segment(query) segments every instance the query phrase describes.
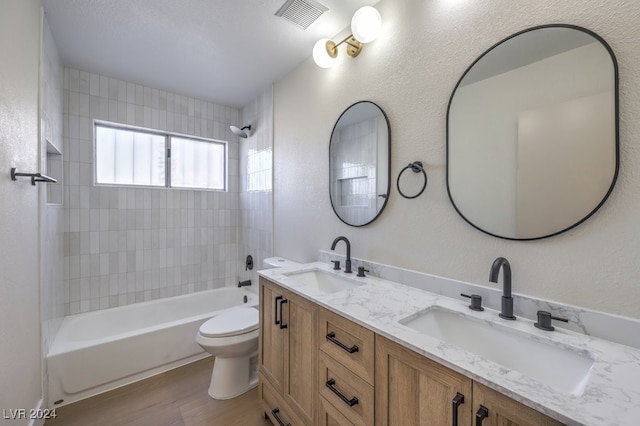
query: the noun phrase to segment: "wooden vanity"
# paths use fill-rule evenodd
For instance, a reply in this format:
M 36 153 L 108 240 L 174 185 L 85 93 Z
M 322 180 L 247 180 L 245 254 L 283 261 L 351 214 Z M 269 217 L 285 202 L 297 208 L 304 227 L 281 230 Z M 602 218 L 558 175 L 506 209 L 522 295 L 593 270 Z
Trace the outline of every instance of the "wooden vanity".
M 469 378 L 400 345 L 370 330 L 320 306 L 260 276 L 259 398 L 266 414 L 275 425 L 361 425 L 365 426 L 428 425 L 440 426 L 449 425 L 521 425 L 560 425 L 563 424 Z

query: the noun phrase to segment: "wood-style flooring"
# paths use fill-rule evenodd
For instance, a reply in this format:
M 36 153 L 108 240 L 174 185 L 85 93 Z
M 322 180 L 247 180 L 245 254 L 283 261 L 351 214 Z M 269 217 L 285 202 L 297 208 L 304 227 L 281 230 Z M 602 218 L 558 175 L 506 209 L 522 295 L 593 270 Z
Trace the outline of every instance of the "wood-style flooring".
M 56 409 L 57 419 L 47 420 L 45 426 L 151 426 L 264 426 L 271 425 L 270 421 L 264 419 L 264 411 L 259 405 L 257 387 L 239 397 L 224 401 L 214 400 L 207 394 L 213 363 L 213 356 L 129 385 Z

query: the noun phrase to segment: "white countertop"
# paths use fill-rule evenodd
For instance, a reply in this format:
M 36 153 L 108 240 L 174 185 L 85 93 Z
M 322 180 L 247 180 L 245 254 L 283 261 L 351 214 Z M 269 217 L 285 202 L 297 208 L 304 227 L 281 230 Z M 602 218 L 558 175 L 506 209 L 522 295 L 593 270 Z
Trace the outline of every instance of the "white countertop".
M 459 300 L 371 276 L 361 278 L 339 271 L 333 271 L 327 263 L 313 262 L 294 268 L 282 268 L 259 271 L 260 275 L 299 295 L 348 318 L 383 336 L 444 365 L 533 408 L 569 425 L 640 425 L 640 350 L 627 346 L 557 328 L 553 333 L 536 329 L 531 320 L 519 318 L 515 321 L 500 320 L 497 311 L 490 309 L 480 312 L 468 310 L 468 299 Z M 584 392 L 577 396 L 564 393 L 520 373 L 402 325 L 398 321 L 435 305 L 452 310 L 499 327 L 509 327 L 530 338 L 579 352 L 588 353 L 594 360 Z M 301 284 L 295 277 L 284 274 L 311 269 L 318 269 L 361 282 L 365 285 L 353 289 L 327 294 L 312 286 Z

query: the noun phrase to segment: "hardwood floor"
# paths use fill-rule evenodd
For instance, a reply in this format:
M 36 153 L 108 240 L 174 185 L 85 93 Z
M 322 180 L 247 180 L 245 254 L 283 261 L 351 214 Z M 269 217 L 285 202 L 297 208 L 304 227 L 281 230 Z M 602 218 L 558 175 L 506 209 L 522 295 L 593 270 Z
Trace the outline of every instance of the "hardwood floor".
M 136 383 L 83 400 L 57 409 L 57 418 L 46 421 L 45 426 L 121 426 L 146 426 L 150 425 L 167 426 L 262 426 L 271 425 L 270 421 L 264 419 L 264 411 L 259 405 L 257 387 L 239 397 L 224 401 L 213 400 L 207 393 L 213 361 L 210 357 Z

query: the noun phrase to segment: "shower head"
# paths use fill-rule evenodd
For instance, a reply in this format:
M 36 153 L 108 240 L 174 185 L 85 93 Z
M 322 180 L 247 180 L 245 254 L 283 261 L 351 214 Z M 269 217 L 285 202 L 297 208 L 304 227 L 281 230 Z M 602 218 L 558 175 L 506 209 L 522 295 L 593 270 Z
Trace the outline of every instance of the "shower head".
M 247 138 L 251 130 L 251 125 L 248 125 L 241 128 L 232 125 L 231 124 L 230 129 L 233 133 L 242 138 Z

